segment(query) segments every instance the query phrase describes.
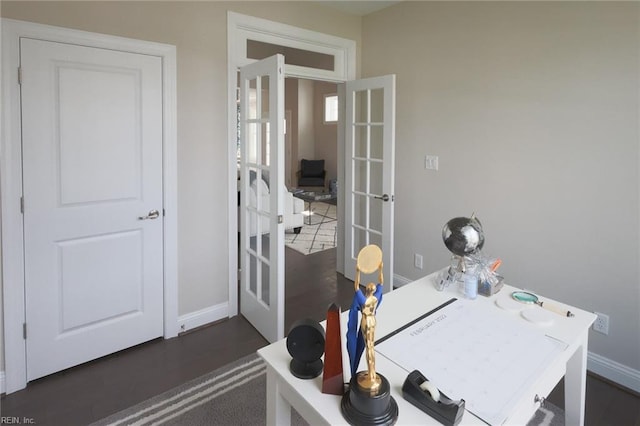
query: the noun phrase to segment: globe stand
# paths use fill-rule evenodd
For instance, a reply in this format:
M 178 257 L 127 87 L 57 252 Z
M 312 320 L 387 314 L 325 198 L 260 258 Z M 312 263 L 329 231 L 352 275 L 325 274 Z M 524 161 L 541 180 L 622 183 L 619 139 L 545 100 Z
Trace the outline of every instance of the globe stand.
M 342 397 L 341 406 L 342 414 L 349 424 L 354 425 L 370 425 L 381 426 L 392 425 L 397 421 L 398 415 L 398 407 L 396 402 L 390 393 L 390 385 L 387 379 L 383 375 L 377 374 L 381 381 L 378 391 L 372 394 L 368 389 L 364 389 L 358 384 L 357 375 L 351 379 L 349 389 Z M 366 374 L 366 372 L 359 372 L 358 374 Z

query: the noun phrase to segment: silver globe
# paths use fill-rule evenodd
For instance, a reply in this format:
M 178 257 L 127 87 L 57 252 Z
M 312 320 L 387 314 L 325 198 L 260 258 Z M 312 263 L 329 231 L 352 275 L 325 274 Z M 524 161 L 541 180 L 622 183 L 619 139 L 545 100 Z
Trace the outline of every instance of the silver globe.
M 447 248 L 455 255 L 462 256 L 473 254 L 482 249 L 484 242 L 484 236 L 481 224 L 478 219 L 472 216 L 471 218 L 463 217 L 457 217 L 450 220 L 445 224 L 442 233 L 443 240 Z

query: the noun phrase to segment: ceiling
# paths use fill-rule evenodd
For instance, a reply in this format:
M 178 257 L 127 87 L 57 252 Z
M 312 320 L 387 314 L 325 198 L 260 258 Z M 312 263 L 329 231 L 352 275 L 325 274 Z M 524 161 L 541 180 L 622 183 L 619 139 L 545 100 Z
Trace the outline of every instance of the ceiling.
M 317 1 L 317 3 L 331 7 L 342 11 L 348 13 L 360 16 L 364 16 L 396 4 L 400 2 L 400 0 L 390 1 L 352 0 L 344 0 L 342 1 Z

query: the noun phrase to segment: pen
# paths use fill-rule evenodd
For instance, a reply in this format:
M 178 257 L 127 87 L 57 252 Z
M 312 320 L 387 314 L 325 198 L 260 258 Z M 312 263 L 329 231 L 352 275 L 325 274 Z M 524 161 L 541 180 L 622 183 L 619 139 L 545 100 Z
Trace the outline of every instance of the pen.
M 501 264 L 502 263 L 501 259 L 498 258 L 492 265 L 490 269 L 491 272 L 495 272 Z

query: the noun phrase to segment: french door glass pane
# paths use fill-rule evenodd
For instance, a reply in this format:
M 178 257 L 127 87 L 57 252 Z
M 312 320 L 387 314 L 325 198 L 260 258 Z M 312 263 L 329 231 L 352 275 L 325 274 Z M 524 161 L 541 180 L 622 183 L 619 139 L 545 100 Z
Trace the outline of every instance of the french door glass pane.
M 378 199 L 369 199 L 372 205 L 370 210 L 369 219 L 369 229 L 376 232 L 381 233 L 382 231 L 382 205 L 383 201 Z
M 355 98 L 354 105 L 355 110 L 354 113 L 354 119 L 356 123 L 368 123 L 369 101 L 369 96 L 368 91 L 358 91 L 354 93 Z
M 367 126 L 354 126 L 354 142 L 353 140 L 354 148 L 354 156 L 357 157 L 364 158 L 368 156 L 368 145 L 367 130 Z
M 255 296 L 257 295 L 257 278 L 256 274 L 257 268 L 257 260 L 255 255 L 247 254 L 248 262 L 248 267 L 247 276 L 249 277 L 248 288 L 249 293 Z M 255 245 L 255 237 L 252 237 L 253 245 Z
M 383 122 L 384 103 L 384 93 L 383 89 L 374 89 L 370 91 L 370 112 L 371 110 L 370 122 L 375 123 L 379 123 Z
M 262 272 L 260 300 L 267 306 L 271 305 L 270 304 L 269 296 L 270 274 L 270 268 L 269 263 L 262 263 Z M 268 251 L 268 235 L 266 238 L 267 253 Z
M 366 195 L 361 195 L 355 194 L 353 202 L 353 223 L 362 227 L 367 227 L 366 216 L 367 210 L 367 206 L 369 199 Z
M 366 231 L 353 227 L 353 245 L 351 255 L 353 258 L 357 258 L 359 251 L 368 244 L 367 235 Z
M 382 247 L 382 235 L 376 232 L 370 232 L 369 235 L 369 244 L 374 244 L 378 246 L 378 247 Z
M 255 78 L 248 81 L 249 91 L 248 90 L 249 103 L 247 106 L 247 120 L 254 120 L 258 117 L 257 100 L 257 90 L 258 82 Z
M 371 161 L 369 164 L 369 174 L 370 192 L 371 194 L 381 196 L 383 192 L 383 164 L 380 162 Z
M 353 162 L 353 190 L 357 192 L 367 193 L 367 178 L 368 172 L 367 167 L 368 163 L 366 160 L 354 159 Z
M 270 116 L 269 105 L 269 91 L 270 87 L 269 80 L 269 76 L 262 76 L 260 79 L 260 93 L 261 114 L 260 118 L 264 120 L 268 120 Z
M 253 235 L 249 237 L 249 249 L 246 254 L 248 261 L 249 269 L 247 272 L 248 281 L 247 285 L 249 293 L 269 307 L 269 287 L 270 281 L 269 242 L 270 240 L 268 231 L 265 233 Z M 264 227 L 268 222 L 261 224 L 259 220 L 257 229 L 264 232 Z
M 246 161 L 247 163 L 256 164 L 258 157 L 258 127 L 257 123 L 248 123 L 247 127 L 246 144 L 246 150 L 247 156 Z
M 373 159 L 383 160 L 383 131 L 384 129 L 382 125 L 371 125 L 370 128 L 370 146 L 369 157 Z

